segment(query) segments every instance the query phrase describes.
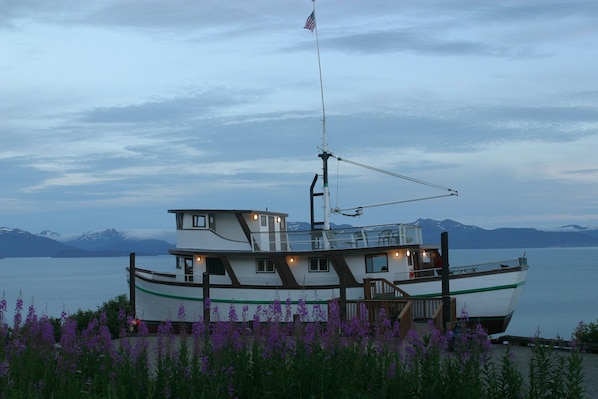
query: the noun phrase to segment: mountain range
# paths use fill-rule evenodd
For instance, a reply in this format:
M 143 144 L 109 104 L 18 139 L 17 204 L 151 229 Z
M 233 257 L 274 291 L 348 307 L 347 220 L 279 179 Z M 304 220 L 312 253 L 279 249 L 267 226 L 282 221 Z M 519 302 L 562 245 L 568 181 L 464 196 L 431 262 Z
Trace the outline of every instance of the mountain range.
M 46 230 L 39 234 L 33 234 L 23 230 L 0 227 L 0 257 L 96 257 L 125 256 L 134 251 L 137 255 L 147 256 L 168 254 L 168 250 L 175 245 L 163 239 L 140 237 L 110 229 L 98 232 L 90 232 L 74 237 L 64 237 L 59 234 Z
M 174 248 L 174 232 L 147 234 L 142 235 L 134 232 L 121 232 L 111 229 L 98 232 L 90 232 L 75 236 L 66 237 L 47 230 L 37 234 L 14 228 L 0 227 L 0 257 L 92 257 L 125 256 L 134 251 L 138 255 L 161 255 L 168 254 L 168 249 Z M 429 219 L 419 219 L 412 223 L 422 227 L 424 243 L 439 244 L 441 232 L 448 232 L 450 248 L 459 249 L 537 248 L 554 247 L 583 247 L 598 246 L 598 227 L 584 227 L 576 225 L 563 226 L 553 231 L 547 231 L 530 228 L 502 228 L 489 230 L 474 226 L 464 224 L 448 219 L 441 221 Z M 309 230 L 309 223 L 299 222 L 288 222 L 287 230 Z M 337 225 L 332 228 L 351 227 L 348 225 Z

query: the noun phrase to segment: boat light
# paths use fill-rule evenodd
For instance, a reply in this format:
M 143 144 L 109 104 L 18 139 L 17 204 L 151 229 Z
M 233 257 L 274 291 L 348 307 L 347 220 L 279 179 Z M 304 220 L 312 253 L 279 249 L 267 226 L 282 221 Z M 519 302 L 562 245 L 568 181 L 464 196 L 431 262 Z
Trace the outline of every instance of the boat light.
M 399 257 L 400 255 L 400 253 L 397 249 L 395 252 L 395 257 Z
M 295 258 L 296 257 L 292 256 L 289 258 L 289 262 L 291 263 L 295 263 Z
M 411 254 L 410 250 L 407 250 L 406 252 L 406 256 L 409 256 L 407 257 L 411 256 Z
M 276 219 L 277 223 L 280 223 L 281 222 L 281 218 L 279 215 Z
M 253 220 L 256 221 L 259 219 L 259 215 L 257 214 L 253 214 Z
M 200 263 L 202 259 L 201 256 L 197 256 L 196 258 L 196 262 L 199 263 Z

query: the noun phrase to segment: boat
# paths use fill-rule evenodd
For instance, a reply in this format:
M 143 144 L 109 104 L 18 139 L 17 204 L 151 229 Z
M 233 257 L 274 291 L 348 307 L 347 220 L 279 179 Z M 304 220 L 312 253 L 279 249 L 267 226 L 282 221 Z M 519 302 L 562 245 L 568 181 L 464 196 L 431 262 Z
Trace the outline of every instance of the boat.
M 131 265 L 129 276 L 136 317 L 152 325 L 168 320 L 190 323 L 204 318 L 230 321 L 230 314 L 268 319 L 267 309 L 275 302 L 287 304 L 294 320 L 303 312 L 302 321 L 326 321 L 331 302 L 342 300 L 344 318 L 356 317 L 364 304 L 371 320 L 382 307 L 389 317 L 398 318 L 409 302 L 419 301 L 419 316 L 409 315 L 410 319 L 432 319 L 447 295 L 452 301 L 453 323 L 455 312 L 466 314 L 469 320 L 479 322 L 491 333 L 498 333 L 506 330 L 525 282 L 528 265 L 525 257 L 483 264 L 452 267 L 448 266 L 448 247 L 425 244 L 422 239 L 422 229 L 419 225 L 398 223 L 353 227 L 332 228 L 327 220 L 319 222 L 314 219 L 314 203 L 318 197 L 325 197 L 323 192 L 313 192 L 320 175 L 316 174 L 310 187 L 312 221 L 309 230 L 295 230 L 286 213 L 254 209 L 172 209 L 167 211 L 175 216 L 177 237 L 176 247 L 170 250 L 173 260 L 172 271 L 153 271 Z M 319 155 L 327 171 L 327 159 L 333 155 L 323 150 Z M 443 266 L 447 271 L 448 291 L 443 291 Z
M 525 282 L 528 266 L 525 257 L 478 265 L 451 267 L 448 260 L 448 239 L 440 239 L 444 245 L 423 243 L 421 227 L 415 224 L 394 223 L 336 228 L 329 222 L 332 214 L 356 216 L 362 214 L 365 206 L 355 207 L 350 215 L 347 209 L 331 208 L 329 199 L 328 160 L 333 157 L 342 160 L 327 149 L 325 117 L 322 92 L 322 113 L 323 139 L 318 156 L 322 161 L 322 172 L 316 174 L 310 185 L 310 229 L 295 230 L 286 213 L 260 209 L 172 209 L 167 211 L 175 216 L 177 237 L 176 247 L 170 250 L 174 265 L 170 271 L 157 271 L 137 267 L 133 258 L 129 270 L 130 295 L 136 318 L 152 325 L 168 320 L 189 323 L 199 320 L 237 320 L 248 317 L 266 321 L 271 317 L 267 310 L 275 303 L 286 305 L 285 317 L 307 321 L 326 321 L 336 303 L 342 318 L 365 317 L 375 322 L 384 308 L 384 317 L 400 320 L 403 334 L 414 322 L 431 320 L 444 327 L 456 321 L 458 313 L 480 323 L 491 333 L 498 333 L 506 330 Z M 316 202 L 323 199 L 324 219 L 318 222 L 315 216 Z M 447 190 L 447 194 L 427 198 L 457 195 L 454 190 L 408 178 L 412 181 Z M 321 191 L 315 187 L 322 177 Z M 381 171 L 399 178 L 404 176 Z

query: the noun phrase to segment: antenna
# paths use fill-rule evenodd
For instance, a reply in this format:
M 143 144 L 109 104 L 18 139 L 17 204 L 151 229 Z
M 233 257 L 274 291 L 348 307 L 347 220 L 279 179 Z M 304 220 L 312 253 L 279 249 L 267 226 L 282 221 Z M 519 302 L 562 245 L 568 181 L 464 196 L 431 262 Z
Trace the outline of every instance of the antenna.
M 313 6 L 313 10 L 309 17 L 308 17 L 304 28 L 313 32 L 315 29 L 317 51 L 320 86 L 322 110 L 322 144 L 321 148 L 322 152 L 319 155 L 323 162 L 323 190 L 324 212 L 324 217 L 323 230 L 330 230 L 330 206 L 329 199 L 330 197 L 328 181 L 328 168 L 327 161 L 331 154 L 328 153 L 327 142 L 326 120 L 322 73 L 321 61 L 319 45 L 318 29 L 316 21 L 316 15 L 315 0 L 312 0 Z

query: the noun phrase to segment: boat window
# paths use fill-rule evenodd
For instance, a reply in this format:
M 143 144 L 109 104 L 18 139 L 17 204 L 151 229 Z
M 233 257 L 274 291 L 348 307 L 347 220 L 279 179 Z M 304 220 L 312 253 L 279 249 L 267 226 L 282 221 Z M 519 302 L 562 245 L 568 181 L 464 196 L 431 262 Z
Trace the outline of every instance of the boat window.
M 207 220 L 206 215 L 193 215 L 193 227 L 196 228 L 205 228 L 207 227 L 206 218 Z
M 267 216 L 265 215 L 261 215 L 261 226 L 267 226 Z
M 422 254 L 422 262 L 426 263 L 430 262 L 430 251 L 423 251 Z
M 387 254 L 377 254 L 373 255 L 365 255 L 366 267 L 366 273 L 375 273 L 388 271 L 388 265 Z
M 256 262 L 256 272 L 259 273 L 274 273 L 274 264 L 272 260 L 271 259 L 267 259 L 263 258 L 265 259 L 257 259 Z
M 225 275 L 225 268 L 223 263 L 221 259 L 217 258 L 207 257 L 206 260 L 206 266 L 207 270 L 210 275 Z
M 312 258 L 310 259 L 309 260 L 309 272 L 328 272 L 329 270 L 328 259 L 326 258 Z

